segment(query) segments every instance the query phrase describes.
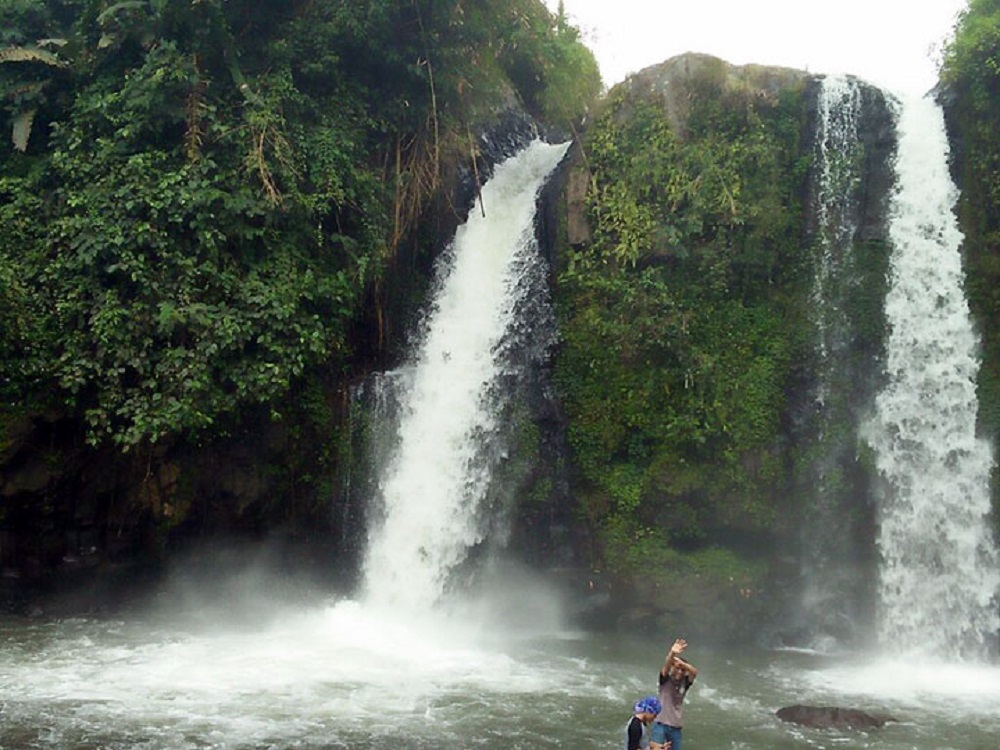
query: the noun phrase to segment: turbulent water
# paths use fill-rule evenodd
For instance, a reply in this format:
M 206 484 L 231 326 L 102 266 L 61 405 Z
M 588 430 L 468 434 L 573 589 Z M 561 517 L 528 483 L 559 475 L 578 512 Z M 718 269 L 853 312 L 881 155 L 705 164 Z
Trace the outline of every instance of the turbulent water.
M 892 202 L 890 235 L 894 246 L 886 314 L 891 330 L 887 345 L 886 384 L 877 397 L 876 414 L 867 435 L 885 483 L 880 510 L 879 548 L 882 558 L 879 604 L 880 639 L 884 644 L 901 652 L 983 656 L 1000 626 L 996 597 L 1000 587 L 1000 565 L 988 522 L 990 507 L 989 479 L 993 464 L 992 445 L 976 436 L 978 346 L 964 294 L 960 249 L 962 238 L 953 213 L 956 194 L 947 166 L 948 147 L 941 110 L 930 98 L 903 101 L 898 126 L 897 188 Z
M 0 620 L 0 746 L 6 750 L 160 750 L 226 749 L 373 750 L 387 747 L 426 750 L 455 747 L 531 750 L 572 747 L 607 750 L 620 747 L 620 732 L 635 699 L 654 690 L 655 675 L 672 634 L 645 641 L 510 621 L 518 611 L 549 611 L 538 603 L 554 601 L 550 593 L 521 581 L 516 597 L 481 609 L 481 618 L 410 620 L 377 615 L 350 600 L 282 610 L 274 605 L 275 592 L 262 591 L 271 620 L 236 621 L 206 603 L 188 614 L 174 609 L 168 617 L 137 616 L 128 620 L 79 619 L 36 623 Z M 771 750 L 815 748 L 995 750 L 1000 732 L 1000 670 L 994 667 L 942 665 L 924 661 L 884 662 L 865 655 L 824 656 L 798 652 L 713 651 L 688 634 L 692 644 L 688 654 L 701 673 L 687 700 L 685 746 L 689 750 Z M 848 706 L 890 714 L 899 721 L 876 731 L 809 730 L 780 722 L 773 714 L 779 707 L 799 703 Z

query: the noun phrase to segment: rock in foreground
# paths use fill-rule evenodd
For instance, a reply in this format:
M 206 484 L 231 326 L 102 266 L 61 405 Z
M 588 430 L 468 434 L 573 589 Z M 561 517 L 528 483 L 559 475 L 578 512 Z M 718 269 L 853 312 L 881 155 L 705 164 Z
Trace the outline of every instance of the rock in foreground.
M 888 722 L 896 722 L 896 719 L 886 715 L 873 715 L 861 710 L 836 707 L 817 707 L 801 705 L 794 705 L 779 709 L 776 713 L 777 717 L 783 721 L 813 728 L 837 728 L 864 729 L 880 728 Z

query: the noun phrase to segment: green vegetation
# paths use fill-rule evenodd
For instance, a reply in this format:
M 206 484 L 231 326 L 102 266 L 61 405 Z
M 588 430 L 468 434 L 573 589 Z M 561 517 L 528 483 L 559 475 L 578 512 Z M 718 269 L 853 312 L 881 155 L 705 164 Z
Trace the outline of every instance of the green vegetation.
M 163 457 L 168 446 L 252 442 L 260 422 L 268 422 L 268 504 L 291 502 L 304 487 L 328 497 L 348 438 L 346 385 L 376 357 L 386 357 L 424 273 L 457 174 L 475 155 L 474 134 L 516 104 L 553 130 L 578 134 L 590 181 L 586 208 L 593 240 L 560 250 L 556 296 L 562 344 L 554 372 L 568 421 L 580 517 L 598 543 L 592 558 L 625 575 L 656 559 L 664 570 L 752 590 L 765 571 L 746 551 L 777 537 L 786 518 L 784 494 L 815 446 L 787 445 L 789 399 L 809 368 L 814 338 L 808 314 L 813 259 L 803 243 L 804 183 L 811 158 L 800 139 L 807 118 L 804 91 L 787 82 L 765 89 L 731 79 L 721 61 L 675 83 L 678 112 L 615 88 L 594 114 L 601 84 L 596 63 L 561 9 L 552 14 L 541 1 L 403 0 L 4 0 L 0 16 L 0 456 L 18 441 L 38 414 L 107 453 Z M 970 298 L 985 344 L 980 386 L 982 427 L 1000 437 L 1000 279 L 1000 0 L 971 0 L 946 54 L 942 75 L 951 90 Z M 854 247 L 859 282 L 844 309 L 866 362 L 881 343 L 886 252 L 878 239 Z M 522 403 L 508 416 L 518 429 L 512 459 L 502 469 L 526 493 L 518 500 L 523 517 L 544 519 L 553 477 L 526 477 L 547 445 Z M 858 148 L 839 165 L 845 175 L 869 155 Z M 831 421 L 829 438 L 840 439 L 852 414 Z M 185 507 L 189 477 L 180 477 L 174 508 Z M 852 478 L 832 471 L 829 480 L 850 492 Z
M 724 71 L 708 69 L 677 96 L 691 104 L 683 134 L 672 127 L 661 104 L 632 100 L 622 91 L 615 90 L 588 134 L 584 146 L 591 177 L 588 205 L 594 242 L 568 252 L 557 293 L 564 343 L 556 373 L 569 418 L 571 440 L 584 488 L 582 513 L 603 545 L 603 556 L 611 568 L 626 573 L 645 561 L 674 559 L 677 550 L 712 549 L 718 540 L 766 536 L 774 528 L 783 470 L 781 421 L 798 345 L 806 339 L 803 297 L 808 288 L 807 259 L 800 245 L 802 185 L 808 161 L 799 142 L 804 106 L 802 92 L 792 88 L 773 100 L 724 82 Z M 742 566 L 724 552 L 705 559 L 726 560 L 726 570 Z
M 442 185 L 443 161 L 470 152 L 469 135 L 507 102 L 521 101 L 530 111 L 558 128 L 580 118 L 601 89 L 596 64 L 562 14 L 553 15 L 537 0 L 487 4 L 448 0 L 322 0 L 254 3 L 217 0 L 124 2 L 93 0 L 8 0 L 0 10 L 0 111 L 7 144 L 0 149 L 0 404 L 27 413 L 55 409 L 84 422 L 89 442 L 129 448 L 170 438 L 222 434 L 247 411 L 263 406 L 277 413 L 281 401 L 317 372 L 346 372 L 352 365 L 352 332 L 378 314 L 380 280 Z
M 1000 436 L 1000 331 L 994 322 L 1000 319 L 1000 141 L 996 138 L 1000 129 L 1000 3 L 996 0 L 970 0 L 968 7 L 960 17 L 953 38 L 946 51 L 941 77 L 953 95 L 948 121 L 958 144 L 955 166 L 961 194 L 958 206 L 959 217 L 965 237 L 966 283 L 970 306 L 976 319 L 983 346 L 979 383 L 980 423 L 985 433 L 995 440 Z M 994 505 L 1000 512 L 1000 483 L 994 481 Z

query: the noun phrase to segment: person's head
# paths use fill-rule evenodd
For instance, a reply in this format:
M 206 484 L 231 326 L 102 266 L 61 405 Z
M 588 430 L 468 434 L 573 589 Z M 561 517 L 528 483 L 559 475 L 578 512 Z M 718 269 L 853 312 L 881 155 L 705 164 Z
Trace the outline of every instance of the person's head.
M 634 715 L 641 721 L 647 724 L 654 720 L 657 715 L 662 711 L 662 705 L 656 696 L 648 696 L 641 699 L 634 704 Z

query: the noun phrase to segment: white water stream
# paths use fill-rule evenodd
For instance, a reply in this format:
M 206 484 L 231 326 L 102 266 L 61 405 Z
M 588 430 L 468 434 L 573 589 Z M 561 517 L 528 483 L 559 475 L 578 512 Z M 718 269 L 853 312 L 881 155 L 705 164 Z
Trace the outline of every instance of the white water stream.
M 879 604 L 879 634 L 882 644 L 893 652 L 978 657 L 987 653 L 987 640 L 1000 629 L 996 597 L 1000 588 L 1000 565 L 987 520 L 990 509 L 989 479 L 993 463 L 991 444 L 976 436 L 978 346 L 964 294 L 960 247 L 962 239 L 953 212 L 957 194 L 947 167 L 948 148 L 941 109 L 929 98 L 905 100 L 900 108 L 896 190 L 891 208 L 891 285 L 885 308 L 891 331 L 887 345 L 886 378 L 867 437 L 876 454 L 878 469 L 885 480 L 878 543 L 882 558 Z
M 857 449 L 853 432 L 845 428 L 854 423 L 853 412 L 857 403 L 856 356 L 851 350 L 852 323 L 846 306 L 859 280 L 853 250 L 858 222 L 858 191 L 864 150 L 859 138 L 861 91 L 858 79 L 841 76 L 825 76 L 819 92 L 815 158 L 815 237 L 816 255 L 811 304 L 816 330 L 816 383 L 812 402 L 813 455 L 802 483 L 803 496 L 809 497 L 809 510 L 802 522 L 803 541 L 801 615 L 808 633 L 805 642 L 817 648 L 830 648 L 848 641 L 859 624 L 857 529 L 843 521 L 850 514 L 851 486 L 845 476 L 844 465 L 853 460 Z
M 423 337 L 403 380 L 397 447 L 380 479 L 381 515 L 372 526 L 365 566 L 365 599 L 370 605 L 407 613 L 424 612 L 444 595 L 451 571 L 464 560 L 470 548 L 483 540 L 487 526 L 482 505 L 491 478 L 494 459 L 486 450 L 498 427 L 495 423 L 504 394 L 497 381 L 505 366 L 503 342 L 510 336 L 520 301 L 531 287 L 527 279 L 540 262 L 534 224 L 537 195 L 546 178 L 564 156 L 569 144 L 551 145 L 537 141 L 517 156 L 499 165 L 483 189 L 478 204 L 457 232 L 440 279 Z
M 857 226 L 856 203 L 857 184 L 860 178 L 859 151 L 860 86 L 857 80 L 844 76 L 825 76 L 822 82 L 819 97 L 819 131 L 817 135 L 817 158 L 820 170 L 816 209 L 820 254 L 814 281 L 813 300 L 820 335 L 818 345 L 822 375 L 818 399 L 823 405 L 827 401 L 832 378 L 827 371 L 836 365 L 836 358 L 842 356 L 842 339 L 847 326 L 843 319 L 844 311 L 837 295 L 831 292 L 839 285 L 849 284 L 855 273 L 852 262 L 851 248 Z

